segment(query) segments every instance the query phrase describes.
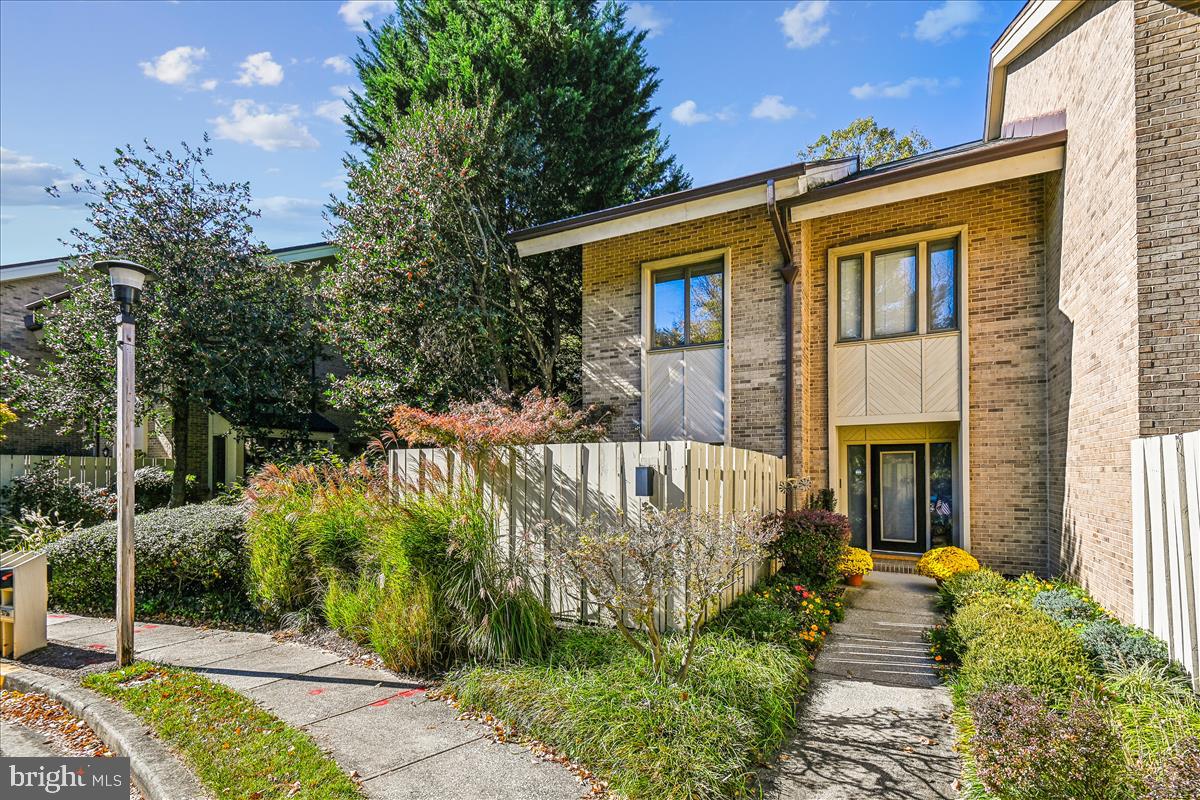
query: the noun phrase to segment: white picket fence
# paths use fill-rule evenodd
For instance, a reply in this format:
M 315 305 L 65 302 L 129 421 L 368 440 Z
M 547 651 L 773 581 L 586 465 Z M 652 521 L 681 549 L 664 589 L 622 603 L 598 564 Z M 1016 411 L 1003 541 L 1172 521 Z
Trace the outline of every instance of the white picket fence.
M 391 484 L 399 491 L 423 491 L 447 479 L 480 487 L 497 521 L 499 545 L 514 553 L 532 538 L 537 549 L 546 547 L 543 522 L 566 527 L 593 516 L 615 525 L 619 515 L 638 520 L 646 503 L 657 508 L 684 508 L 730 512 L 755 510 L 767 513 L 784 508 L 785 496 L 779 487 L 786 474 L 783 458 L 738 448 L 679 441 L 540 445 L 506 448 L 495 454 L 495 463 L 483 476 L 445 449 L 413 449 L 389 451 Z M 548 575 L 540 574 L 535 579 L 551 612 L 558 618 L 589 622 L 602 622 L 596 603 L 589 602 L 584 587 L 560 585 Z M 722 609 L 774 568 L 766 561 L 740 569 L 732 585 L 718 601 Z M 653 467 L 654 491 L 650 498 L 636 495 L 636 467 Z M 664 624 L 674 626 L 681 598 L 661 598 Z M 544 550 L 534 554 L 538 562 Z
M 1134 600 L 1135 623 L 1153 632 L 1168 644 L 1172 657 L 1182 663 L 1192 675 L 1194 688 L 1200 692 L 1200 431 L 1183 434 L 1137 439 L 1132 442 L 1132 464 Z
M 56 459 L 62 460 L 59 470 L 60 477 L 97 487 L 105 487 L 115 484 L 116 474 L 116 459 L 112 457 L 35 455 L 23 454 L 0 454 L 0 490 L 6 488 L 13 479 L 23 474 L 36 463 Z M 135 461 L 135 467 L 157 465 L 169 470 L 173 468 L 173 460 L 165 458 L 153 458 L 138 456 Z

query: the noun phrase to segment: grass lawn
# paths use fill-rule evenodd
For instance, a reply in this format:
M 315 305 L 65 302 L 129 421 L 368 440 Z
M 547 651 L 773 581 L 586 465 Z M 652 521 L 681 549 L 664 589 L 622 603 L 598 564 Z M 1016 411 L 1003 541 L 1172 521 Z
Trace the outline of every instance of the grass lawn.
M 753 791 L 755 767 L 767 762 L 784 740 L 794 722 L 796 706 L 805 691 L 814 653 L 841 607 L 797 588 L 787 577 L 778 577 L 761 586 L 711 623 L 698 643 L 691 671 L 682 684 L 655 682 L 648 662 L 627 645 L 614 630 L 576 627 L 561 634 L 547 658 L 504 666 L 478 666 L 450 674 L 443 689 L 466 710 L 489 713 L 588 767 L 622 797 L 666 800 L 738 796 Z M 672 657 L 678 661 L 685 642 L 680 638 L 671 642 Z
M 141 662 L 124 669 L 86 676 L 83 685 L 116 700 L 148 724 L 155 734 L 182 754 L 208 791 L 218 800 L 270 800 L 274 798 L 301 798 L 308 800 L 362 797 L 360 790 L 332 759 L 324 754 L 308 736 L 278 719 L 239 693 L 189 671 Z

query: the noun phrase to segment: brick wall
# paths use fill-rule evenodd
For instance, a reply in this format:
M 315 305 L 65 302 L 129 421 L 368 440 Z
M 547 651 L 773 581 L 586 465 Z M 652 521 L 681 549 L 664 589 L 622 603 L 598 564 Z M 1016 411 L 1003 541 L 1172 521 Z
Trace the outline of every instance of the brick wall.
M 984 560 L 1007 572 L 1045 571 L 1045 328 L 1042 262 L 1043 179 L 1035 176 L 791 225 L 802 265 L 796 288 L 796 433 L 793 453 L 798 473 L 828 484 L 826 254 L 831 247 L 962 224 L 969 226 L 971 432 L 972 526 L 973 547 Z M 734 445 L 779 454 L 783 453 L 783 286 L 775 271 L 782 261 L 764 209 L 757 207 L 584 245 L 584 398 L 588 403 L 608 403 L 620 411 L 610 430 L 614 439 L 637 439 L 636 422 L 640 416 L 641 262 L 730 246 L 731 427 Z
M 40 362 L 46 355 L 40 344 L 41 333 L 25 329 L 24 318 L 27 313 L 25 306 L 65 289 L 65 280 L 60 273 L 0 283 L 0 348 L 20 357 L 32 365 Z M 78 436 L 60 436 L 53 426 L 35 428 L 27 426 L 19 421 L 5 428 L 5 440 L 0 446 L 0 452 L 28 454 L 59 454 L 80 455 L 91 451 L 91 444 Z
M 764 208 L 760 206 L 585 245 L 583 251 L 583 401 L 611 405 L 616 413 L 610 423 L 610 436 L 617 440 L 638 439 L 637 423 L 640 419 L 641 263 L 727 247 L 731 249 L 727 286 L 730 298 L 730 321 L 726 337 L 730 352 L 730 426 L 733 445 L 779 455 L 783 455 L 783 340 L 781 333 L 783 314 L 782 282 L 776 271 L 783 262 Z
M 798 454 L 810 475 L 826 478 L 828 412 L 826 406 L 827 337 L 826 298 L 827 251 L 831 248 L 967 224 L 969 392 L 971 511 L 971 548 L 981 561 L 1005 572 L 1046 571 L 1045 327 L 1043 265 L 1043 176 L 1034 176 L 821 218 L 802 224 L 805 277 L 804 361 L 801 366 L 805 413 Z
M 1134 49 L 1136 137 L 1139 400 L 1140 433 L 1145 437 L 1200 429 L 1200 2 L 1186 2 L 1181 8 L 1155 0 L 1138 0 L 1135 9 Z
M 1004 121 L 1064 110 L 1069 134 L 1065 167 L 1060 179 L 1046 185 L 1046 297 L 1049 472 L 1049 559 L 1051 572 L 1063 572 L 1083 582 L 1099 601 L 1126 619 L 1130 618 L 1132 588 L 1129 441 L 1138 435 L 1138 330 L 1134 94 L 1133 67 L 1134 16 L 1132 3 L 1085 3 L 1009 67 L 1005 97 Z

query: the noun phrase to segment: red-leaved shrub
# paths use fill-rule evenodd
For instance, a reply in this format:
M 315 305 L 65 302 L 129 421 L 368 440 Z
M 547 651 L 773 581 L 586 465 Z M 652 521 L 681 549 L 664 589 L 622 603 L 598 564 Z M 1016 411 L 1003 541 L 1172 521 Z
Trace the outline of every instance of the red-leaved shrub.
M 847 516 L 819 509 L 804 509 L 790 512 L 778 512 L 770 518 L 771 524 L 778 524 L 782 533 L 770 546 L 772 556 L 783 561 L 783 571 L 803 577 L 803 583 L 819 590 L 840 579 L 837 564 L 850 537 L 850 528 Z
M 969 708 L 976 731 L 970 743 L 979 778 L 990 794 L 1000 800 L 1059 800 L 1064 797 L 1079 800 L 1105 800 L 1113 796 L 1122 780 L 1123 758 L 1119 733 L 1095 699 L 1084 693 L 1076 693 L 1066 711 L 1058 711 L 1025 687 L 1008 685 L 981 692 L 970 701 Z

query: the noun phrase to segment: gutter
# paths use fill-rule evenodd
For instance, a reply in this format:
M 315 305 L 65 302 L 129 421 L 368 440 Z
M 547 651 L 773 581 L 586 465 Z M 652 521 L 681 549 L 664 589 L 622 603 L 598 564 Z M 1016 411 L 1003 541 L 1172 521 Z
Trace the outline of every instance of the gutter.
M 784 340 L 785 344 L 784 365 L 784 404 L 783 415 L 786 473 L 789 478 L 794 476 L 793 450 L 794 436 L 794 305 L 794 282 L 798 270 L 794 262 L 794 251 L 787 225 L 776 201 L 775 180 L 769 179 L 766 185 L 768 214 L 784 260 L 778 271 L 784 282 Z M 790 491 L 785 496 L 786 510 L 793 511 L 794 495 Z

